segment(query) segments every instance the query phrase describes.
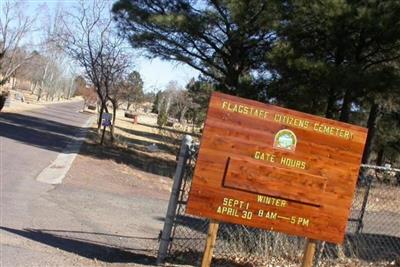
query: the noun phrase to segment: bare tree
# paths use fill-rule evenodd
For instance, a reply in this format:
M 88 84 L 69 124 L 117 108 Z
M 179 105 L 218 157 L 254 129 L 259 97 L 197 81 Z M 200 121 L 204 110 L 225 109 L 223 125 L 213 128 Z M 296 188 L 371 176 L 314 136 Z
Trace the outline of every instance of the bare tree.
M 67 13 L 61 18 L 62 28 L 55 37 L 66 53 L 74 59 L 85 71 L 85 77 L 88 81 L 96 90 L 101 105 L 98 120 L 98 130 L 101 126 L 101 119 L 103 112 L 108 112 L 107 104 L 108 100 L 113 105 L 113 122 L 115 122 L 115 116 L 119 101 L 120 95 L 118 91 L 117 82 L 131 65 L 130 58 L 125 51 L 127 46 L 124 44 L 125 40 L 115 32 L 112 26 L 112 18 L 109 11 L 109 3 L 106 1 L 96 0 L 89 3 L 81 1 L 75 12 Z M 112 139 L 114 130 L 113 123 L 111 129 L 111 133 Z
M 21 45 L 23 40 L 32 29 L 35 19 L 25 15 L 22 10 L 22 6 L 15 2 L 7 1 L 2 4 L 2 14 L 0 18 L 0 69 L 2 76 L 0 79 L 0 85 L 5 84 L 18 68 L 19 68 L 30 58 L 34 55 L 30 53 L 21 53 Z
M 162 108 L 168 115 L 172 105 L 177 94 L 177 91 L 180 90 L 179 86 L 177 82 L 178 81 L 171 80 L 166 86 L 165 90 L 161 92 L 159 92 L 159 99 L 157 105 L 157 111 L 160 112 Z
M 73 90 L 72 86 L 73 84 L 73 76 L 71 72 L 72 67 L 65 53 L 57 39 L 53 37 L 60 31 L 59 18 L 62 17 L 62 11 L 61 6 L 57 6 L 54 13 L 46 12 L 47 8 L 44 7 L 44 13 L 46 13 L 42 20 L 43 36 L 41 43 L 41 51 L 46 59 L 46 64 L 44 65 L 44 69 L 42 81 L 45 85 L 45 87 L 40 89 L 45 91 L 47 100 L 54 100 L 54 98 L 69 98 Z M 38 98 L 40 98 L 39 94 Z
M 93 87 L 87 86 L 85 79 L 81 76 L 76 76 L 73 82 L 73 86 L 77 95 L 82 97 L 84 100 L 83 111 L 88 105 L 92 105 L 97 102 L 97 95 L 96 91 Z
M 124 39 L 120 37 L 116 38 L 113 38 L 105 41 L 103 54 L 100 57 L 100 61 L 98 65 L 102 77 L 104 77 L 103 81 L 103 85 L 105 90 L 106 98 L 112 103 L 113 113 L 113 122 L 111 126 L 111 138 L 113 142 L 114 136 L 114 128 L 116 116 L 117 109 L 120 103 L 120 101 L 124 96 L 121 89 L 123 89 L 119 85 L 120 81 L 124 79 L 128 70 L 131 65 L 130 58 L 126 53 L 123 45 Z
M 179 119 L 180 122 L 183 122 L 186 113 L 190 105 L 190 100 L 187 91 L 182 88 L 176 81 L 171 81 L 167 84 L 166 89 L 163 93 L 163 100 L 165 104 L 166 109 L 169 115 Z
M 184 90 L 179 90 L 176 95 L 174 103 L 174 105 L 177 115 L 176 113 L 176 117 L 178 117 L 180 123 L 183 123 L 185 118 L 185 116 L 189 108 L 191 107 L 192 103 L 190 98 L 189 97 L 188 91 Z
M 102 57 L 105 50 L 106 41 L 111 38 L 111 26 L 112 20 L 110 16 L 106 17 L 104 15 L 107 11 L 107 2 L 98 0 L 88 3 L 81 1 L 74 11 L 62 15 L 60 21 L 62 26 L 59 32 L 54 36 L 66 53 L 78 63 L 85 71 L 85 77 L 94 87 L 98 95 L 101 106 L 98 121 L 98 130 L 101 126 L 101 118 L 104 111 L 108 112 L 106 104 L 107 100 L 106 89 L 104 85 L 108 83 L 103 75 L 100 65 L 102 61 Z

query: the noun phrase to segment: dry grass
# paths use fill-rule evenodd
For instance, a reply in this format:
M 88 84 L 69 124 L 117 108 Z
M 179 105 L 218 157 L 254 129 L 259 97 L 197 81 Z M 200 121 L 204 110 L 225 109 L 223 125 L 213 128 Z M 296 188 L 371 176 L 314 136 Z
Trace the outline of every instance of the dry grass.
M 301 260 L 302 255 L 302 251 L 305 245 L 304 238 L 295 237 L 280 233 L 270 232 L 241 225 L 237 225 L 223 224 L 220 230 L 217 244 L 218 248 L 216 252 L 220 258 L 228 259 L 229 261 L 234 262 L 243 266 L 298 266 Z
M 115 133 L 117 144 L 122 147 L 142 152 L 157 158 L 175 161 L 178 150 L 182 139 L 185 134 L 193 135 L 192 133 L 179 130 L 172 127 L 163 127 L 161 128 L 157 126 L 157 114 L 145 113 L 138 114 L 138 123 L 133 123 L 133 119 L 125 118 L 124 115 L 124 111 L 118 109 L 115 127 Z M 149 151 L 149 146 L 156 145 L 158 149 L 155 151 Z
M 132 119 L 124 117 L 125 110 L 118 110 L 115 124 L 114 137 L 114 142 L 111 144 L 109 129 L 107 129 L 104 146 L 99 146 L 101 135 L 97 133 L 96 122 L 93 126 L 89 139 L 89 144 L 86 152 L 100 158 L 108 158 L 134 167 L 146 172 L 164 176 L 172 177 L 175 171 L 176 157 L 183 135 L 187 133 L 168 127 L 163 127 L 161 130 L 156 124 L 156 114 L 139 114 L 138 123 L 134 123 Z M 152 149 L 155 145 L 157 149 Z

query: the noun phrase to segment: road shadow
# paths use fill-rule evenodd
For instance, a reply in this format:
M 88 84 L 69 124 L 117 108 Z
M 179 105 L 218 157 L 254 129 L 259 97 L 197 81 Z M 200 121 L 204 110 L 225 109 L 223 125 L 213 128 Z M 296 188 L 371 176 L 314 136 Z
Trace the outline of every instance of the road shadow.
M 144 147 L 150 145 L 150 142 L 143 142 L 133 139 L 129 139 L 130 143 L 135 144 L 134 147 L 125 148 L 109 145 L 102 146 L 97 143 L 98 139 L 98 132 L 94 129 L 89 129 L 82 127 L 78 127 L 67 124 L 46 119 L 23 114 L 7 113 L 0 113 L 0 137 L 4 137 L 22 143 L 39 148 L 57 152 L 70 153 L 77 153 L 99 159 L 103 159 L 112 160 L 118 163 L 122 163 L 153 174 L 172 177 L 174 174 L 176 163 L 174 160 L 154 157 L 151 153 L 144 151 Z M 78 141 L 84 141 L 80 149 L 76 146 L 67 146 Z M 85 114 L 88 118 L 92 115 Z M 88 138 L 85 139 L 86 133 Z
M 34 230 L 42 232 L 59 233 L 63 233 L 82 234 L 86 234 L 100 236 L 105 236 L 114 237 L 131 239 L 146 240 L 150 240 L 157 241 L 158 239 L 159 238 L 151 237 L 144 237 L 132 236 L 120 235 L 105 233 L 94 232 L 80 231 L 69 230 L 53 229 L 34 229 Z
M 156 257 L 144 254 L 132 252 L 129 248 L 123 247 L 124 248 L 110 246 L 104 243 L 83 239 L 67 237 L 46 232 L 39 229 L 25 229 L 21 230 L 5 227 L 0 227 L 0 229 L 46 245 L 79 255 L 89 259 L 96 259 L 103 262 L 110 263 L 133 263 L 145 265 L 156 265 Z
M 175 218 L 175 222 L 176 226 L 180 226 L 186 228 L 191 231 L 194 231 L 200 234 L 206 234 L 208 230 L 209 220 L 205 218 L 194 217 L 189 215 L 177 215 Z M 160 221 L 165 222 L 165 217 L 157 216 L 156 215 L 155 219 Z
M 36 117 L 26 115 L 10 113 L 0 113 L 0 136 L 33 146 L 48 150 L 59 152 L 63 151 L 69 143 L 79 140 L 87 129 L 82 127 L 78 127 L 54 121 Z M 77 151 L 69 151 L 73 153 Z

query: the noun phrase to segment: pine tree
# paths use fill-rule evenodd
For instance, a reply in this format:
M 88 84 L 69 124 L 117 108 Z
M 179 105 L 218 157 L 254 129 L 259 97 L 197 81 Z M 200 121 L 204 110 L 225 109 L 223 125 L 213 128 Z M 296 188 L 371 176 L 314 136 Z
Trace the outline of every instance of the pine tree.
M 159 108 L 161 97 L 161 93 L 163 92 L 159 91 L 158 91 L 155 97 L 152 108 L 151 112 L 157 114 L 159 113 Z
M 332 0 L 320 1 L 294 0 L 287 1 L 282 15 L 283 19 L 277 32 L 279 39 L 275 44 L 272 52 L 268 54 L 269 66 L 273 78 L 270 94 L 280 103 L 291 107 L 347 122 L 351 121 L 351 114 L 363 101 L 365 96 L 375 91 L 383 95 L 396 80 L 399 74 L 393 65 L 400 57 L 400 1 L 340 1 Z
M 254 71 L 263 71 L 265 53 L 270 50 L 272 44 L 276 38 L 274 27 L 278 16 L 277 5 L 280 1 L 266 1 L 254 0 L 240 1 L 236 0 L 218 1 L 205 0 L 196 2 L 190 0 L 162 1 L 140 1 L 120 0 L 114 4 L 112 11 L 120 29 L 128 38 L 134 48 L 144 49 L 150 57 L 159 57 L 163 59 L 176 61 L 186 64 L 199 71 L 219 85 L 219 90 L 229 93 L 253 98 L 257 98 L 257 92 L 249 90 Z

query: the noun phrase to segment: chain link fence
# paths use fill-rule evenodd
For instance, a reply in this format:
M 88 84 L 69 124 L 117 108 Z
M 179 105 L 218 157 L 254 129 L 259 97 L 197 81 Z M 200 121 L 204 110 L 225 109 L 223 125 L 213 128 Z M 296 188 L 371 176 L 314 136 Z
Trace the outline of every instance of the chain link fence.
M 320 242 L 317 249 L 314 266 L 400 266 L 400 174 L 399 170 L 388 168 L 376 168 L 372 166 L 364 166 L 367 171 L 363 179 L 359 179 L 348 225 L 345 240 L 341 246 L 324 242 Z M 304 238 L 234 224 L 220 223 L 213 257 L 212 266 L 300 266 L 305 245 Z M 174 264 L 184 264 L 200 266 L 208 229 L 209 220 L 185 214 L 186 206 L 198 150 L 197 146 L 191 146 L 182 177 L 175 215 L 168 247 L 167 262 Z

